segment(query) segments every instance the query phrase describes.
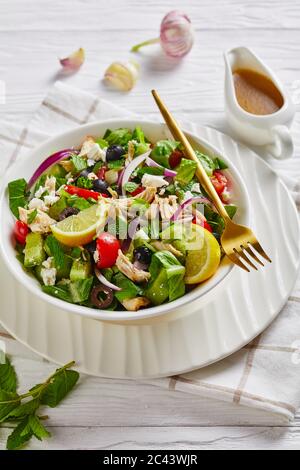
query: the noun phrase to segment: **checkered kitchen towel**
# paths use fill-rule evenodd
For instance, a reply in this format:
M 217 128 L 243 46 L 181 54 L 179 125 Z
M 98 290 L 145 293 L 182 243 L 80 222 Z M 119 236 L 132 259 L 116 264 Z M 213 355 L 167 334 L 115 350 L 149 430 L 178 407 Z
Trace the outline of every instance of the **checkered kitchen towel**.
M 245 405 L 279 414 L 285 418 L 292 418 L 300 405 L 300 277 L 296 286 L 287 304 L 277 319 L 261 336 L 237 353 L 218 363 L 205 368 L 175 377 L 155 380 L 150 382 L 160 386 Z M 72 127 L 92 121 L 117 117 L 131 117 L 130 113 L 87 93 L 70 87 L 58 82 L 51 90 L 27 126 L 23 128 L 5 122 L 0 124 L 0 174 L 18 158 L 45 139 Z M 300 211 L 300 154 L 287 162 L 273 162 L 290 189 Z M 24 362 L 24 348 L 11 339 L 9 351 L 13 351 L 16 361 L 22 357 Z M 27 361 L 32 360 L 35 355 L 26 352 Z M 8 335 L 3 331 L 0 335 L 8 339 Z

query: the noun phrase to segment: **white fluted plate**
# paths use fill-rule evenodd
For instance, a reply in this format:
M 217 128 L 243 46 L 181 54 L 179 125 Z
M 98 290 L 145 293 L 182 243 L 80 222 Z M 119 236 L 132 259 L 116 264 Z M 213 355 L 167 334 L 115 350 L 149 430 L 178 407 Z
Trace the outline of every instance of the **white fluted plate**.
M 42 356 L 59 364 L 64 364 L 73 359 L 77 362 L 79 370 L 92 375 L 125 378 L 150 378 L 178 374 L 202 367 L 219 360 L 238 350 L 263 331 L 278 314 L 286 302 L 296 281 L 300 259 L 299 250 L 300 232 L 297 211 L 287 189 L 272 169 L 255 154 L 245 147 L 234 142 L 231 138 L 212 129 L 190 124 L 191 131 L 209 141 L 227 155 L 241 172 L 248 189 L 252 205 L 253 229 L 273 261 L 257 272 L 253 271 L 249 274 L 236 268 L 220 291 L 201 309 L 197 309 L 197 303 L 186 307 L 187 311 L 184 316 L 174 313 L 150 323 L 141 322 L 137 325 L 113 324 L 78 316 L 56 308 L 35 297 L 14 279 L 0 260 L 0 290 L 1 296 L 0 321 L 4 328 L 20 341 Z

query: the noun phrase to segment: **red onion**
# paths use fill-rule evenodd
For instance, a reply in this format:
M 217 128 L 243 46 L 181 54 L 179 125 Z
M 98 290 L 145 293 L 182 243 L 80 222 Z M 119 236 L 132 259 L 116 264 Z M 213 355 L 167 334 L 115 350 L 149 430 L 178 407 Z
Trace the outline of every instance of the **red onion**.
M 107 280 L 103 274 L 96 268 L 95 269 L 95 274 L 98 279 L 101 283 L 107 287 L 108 287 L 113 290 L 117 291 L 121 291 L 122 289 L 112 283 Z
M 126 191 L 124 188 L 125 184 L 129 181 L 130 177 L 135 169 L 149 156 L 152 150 L 149 150 L 149 151 L 133 159 L 131 163 L 125 168 L 122 179 L 122 191 L 123 195 L 126 195 Z
M 77 153 L 79 152 L 73 149 L 64 149 L 50 156 L 40 165 L 31 178 L 28 184 L 28 188 L 30 189 L 38 179 L 45 171 L 58 162 L 64 159 L 69 157 L 73 154 Z
M 180 205 L 176 211 L 173 215 L 170 220 L 172 221 L 176 221 L 183 210 L 188 206 L 195 203 L 211 204 L 211 203 L 207 198 L 201 197 L 194 197 L 187 200 L 180 204 Z
M 176 177 L 177 173 L 176 171 L 165 168 L 160 165 L 159 164 L 149 157 L 146 158 L 146 163 L 149 167 L 158 168 L 163 168 L 164 170 L 164 176 L 167 177 L 172 177 L 170 178 Z
M 137 52 L 141 47 L 160 42 L 161 46 L 166 54 L 169 56 L 179 58 L 187 54 L 192 48 L 194 41 L 194 34 L 190 19 L 186 14 L 177 10 L 175 10 L 170 12 L 163 18 L 160 29 L 160 37 L 142 42 L 131 49 L 133 52 Z

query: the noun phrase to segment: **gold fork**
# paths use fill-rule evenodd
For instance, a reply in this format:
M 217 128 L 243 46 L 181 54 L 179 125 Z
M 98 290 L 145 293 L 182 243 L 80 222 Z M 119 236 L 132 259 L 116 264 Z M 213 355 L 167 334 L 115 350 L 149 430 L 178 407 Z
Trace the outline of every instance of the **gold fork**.
M 225 253 L 232 262 L 248 272 L 250 272 L 249 266 L 257 271 L 257 266 L 252 262 L 251 258 L 264 267 L 264 264 L 257 255 L 261 255 L 265 260 L 271 262 L 271 260 L 261 246 L 252 230 L 245 226 L 240 225 L 233 222 L 228 215 L 226 210 L 211 181 L 195 153 L 190 143 L 164 104 L 156 91 L 152 89 L 152 93 L 162 115 L 175 140 L 180 141 L 184 148 L 184 152 L 186 157 L 194 161 L 197 165 L 196 174 L 201 184 L 213 203 L 220 216 L 224 219 L 225 225 L 225 229 L 221 238 L 221 244 Z M 256 254 L 253 249 L 258 253 Z

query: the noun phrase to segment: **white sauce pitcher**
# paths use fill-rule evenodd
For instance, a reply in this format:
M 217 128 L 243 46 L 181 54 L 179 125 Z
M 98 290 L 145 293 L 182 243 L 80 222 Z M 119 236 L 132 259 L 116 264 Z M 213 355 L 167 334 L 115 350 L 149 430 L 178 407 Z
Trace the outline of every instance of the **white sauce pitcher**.
M 293 153 L 293 141 L 289 130 L 295 114 L 295 107 L 290 97 L 276 76 L 269 67 L 264 64 L 251 50 L 245 47 L 237 47 L 224 53 L 225 65 L 225 111 L 229 124 L 238 136 L 243 140 L 251 145 L 266 146 L 266 150 L 274 157 L 280 159 L 290 158 Z M 233 76 L 233 72 L 242 68 L 252 70 L 264 75 L 271 79 L 283 97 L 283 105 L 279 110 L 274 113 L 265 115 L 258 115 L 252 114 L 244 110 L 239 104 L 236 97 Z

